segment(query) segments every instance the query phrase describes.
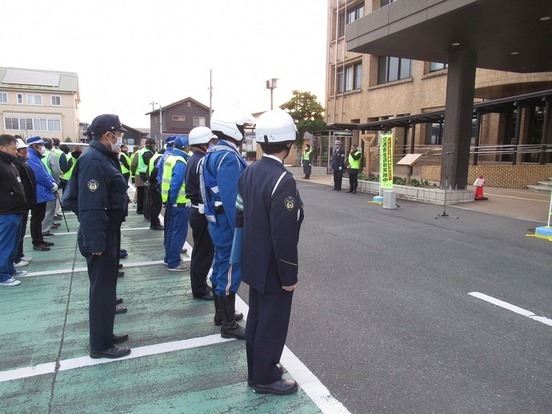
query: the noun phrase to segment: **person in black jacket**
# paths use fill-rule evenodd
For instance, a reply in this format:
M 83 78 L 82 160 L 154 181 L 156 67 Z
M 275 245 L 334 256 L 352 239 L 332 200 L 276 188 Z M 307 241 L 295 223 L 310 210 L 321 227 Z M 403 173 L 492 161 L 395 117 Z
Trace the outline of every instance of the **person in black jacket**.
M 341 146 L 341 141 L 337 140 L 334 143 L 335 147 L 332 158 L 331 162 L 331 166 L 333 173 L 334 181 L 334 185 L 333 190 L 340 191 L 342 184 L 343 171 L 345 160 L 345 153 Z
M 286 339 L 291 311 L 293 292 L 298 287 L 298 239 L 303 216 L 302 202 L 293 175 L 282 165 L 296 138 L 296 126 L 291 116 L 282 110 L 273 110 L 260 115 L 256 125 L 256 139 L 264 153 L 261 159 L 246 168 L 239 179 L 239 193 L 236 205 L 236 231 L 234 251 L 240 251 L 239 228 L 243 226 L 243 241 L 241 259 L 243 281 L 249 285 L 249 310 L 246 329 L 246 346 L 248 369 L 248 382 L 256 393 L 283 395 L 296 392 L 298 388 L 296 381 L 282 378 L 282 369 L 279 362 Z
M 120 170 L 118 158 L 114 151 L 118 148 L 118 141 L 125 131 L 117 115 L 106 114 L 95 117 L 86 133 L 92 140 L 88 148 L 78 159 L 64 193 L 63 206 L 73 211 L 77 214 L 80 225 L 78 232 L 78 243 L 81 254 L 86 258 L 90 282 L 89 309 L 90 341 L 90 357 L 95 358 L 118 358 L 130 354 L 131 350 L 125 347 L 120 347 L 115 344 L 128 340 L 128 334 L 117 335 L 113 333 L 116 304 L 116 290 L 121 231 L 121 227 L 126 215 L 128 203 L 127 184 Z
M 14 163 L 19 173 L 25 192 L 27 204 L 27 210 L 22 214 L 20 239 L 18 251 L 15 261 L 15 266 L 20 267 L 27 266 L 33 259 L 24 255 L 24 237 L 26 233 L 29 210 L 32 210 L 36 204 L 36 183 L 34 173 L 30 166 L 27 163 L 27 145 L 21 138 L 17 138 L 17 156 Z
M 21 215 L 27 210 L 27 203 L 22 183 L 17 169 L 14 164 L 16 157 L 16 149 L 17 143 L 16 138 L 11 135 L 3 134 L 0 137 L 0 287 L 18 286 L 21 282 L 13 277 L 16 273 L 14 262 L 18 250 L 20 235 Z

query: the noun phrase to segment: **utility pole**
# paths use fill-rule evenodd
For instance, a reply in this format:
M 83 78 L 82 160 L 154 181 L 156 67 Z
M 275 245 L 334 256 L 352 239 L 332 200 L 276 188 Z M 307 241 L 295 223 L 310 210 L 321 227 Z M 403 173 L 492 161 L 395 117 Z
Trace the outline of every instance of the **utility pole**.
M 278 78 L 272 78 L 266 81 L 266 89 L 270 89 L 270 95 L 271 99 L 270 108 L 272 111 L 273 107 L 273 91 L 276 87 L 277 89 L 277 84 Z
M 208 125 L 210 128 L 210 124 L 212 116 L 213 109 L 212 108 L 212 96 L 213 92 L 212 79 L 212 69 L 210 69 L 210 75 L 209 94 L 209 125 Z

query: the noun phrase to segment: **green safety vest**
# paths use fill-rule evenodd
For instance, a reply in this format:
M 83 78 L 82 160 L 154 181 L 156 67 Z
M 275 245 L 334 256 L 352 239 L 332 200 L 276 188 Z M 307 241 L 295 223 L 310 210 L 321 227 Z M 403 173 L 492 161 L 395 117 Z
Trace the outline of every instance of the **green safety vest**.
M 310 160 L 310 155 L 312 151 L 312 149 L 308 151 L 305 151 L 304 154 L 303 159 L 306 160 Z
M 187 165 L 186 161 L 183 156 L 171 154 L 165 160 L 163 167 L 163 173 L 161 185 L 161 194 L 163 203 L 166 203 L 168 200 L 168 196 L 173 173 L 173 169 L 177 162 L 182 162 Z M 182 185 L 178 193 L 178 196 L 176 202 L 178 204 L 184 204 L 190 202 L 190 199 L 187 198 L 185 192 L 185 181 L 184 179 Z
M 130 159 L 127 154 L 126 154 L 122 152 L 121 151 L 120 156 L 125 158 L 129 167 L 128 169 L 124 164 L 120 162 L 121 170 L 122 174 L 125 174 L 130 173 Z
M 138 166 L 136 170 L 137 173 L 146 173 L 148 168 L 148 165 L 144 162 L 143 157 L 144 153 L 147 151 L 154 152 L 149 149 L 145 147 L 138 152 L 139 156 L 138 161 Z
M 361 158 L 360 158 L 356 160 L 351 156 L 354 154 L 350 154 L 349 153 L 348 159 L 348 163 L 350 168 L 353 169 L 360 169 Z M 356 154 L 361 152 L 358 150 L 353 153 Z
M 150 160 L 148 168 L 148 176 L 151 176 L 153 169 L 154 169 L 158 159 L 163 155 L 160 153 L 156 153 Z
M 52 172 L 51 168 L 48 162 L 49 155 L 51 154 L 51 151 L 50 151 L 46 149 L 41 159 L 42 162 L 45 166 L 47 170 L 51 177 L 53 175 Z

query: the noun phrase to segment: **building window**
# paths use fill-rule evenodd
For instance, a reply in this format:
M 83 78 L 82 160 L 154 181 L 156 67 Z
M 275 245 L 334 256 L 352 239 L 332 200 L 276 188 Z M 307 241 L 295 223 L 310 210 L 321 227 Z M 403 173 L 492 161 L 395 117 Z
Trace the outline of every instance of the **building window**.
M 42 105 L 42 95 L 31 94 L 27 94 L 27 104 L 30 105 Z
M 23 95 L 19 93 L 17 95 L 17 104 L 23 104 Z
M 206 118 L 204 117 L 194 116 L 193 119 L 193 125 L 194 127 L 199 126 L 206 126 Z
M 338 37 L 343 37 L 345 34 L 345 25 L 353 22 L 359 19 L 364 16 L 364 2 L 363 2 L 355 6 L 347 8 L 347 13 L 345 16 L 345 10 L 341 11 L 338 16 Z
M 445 69 L 448 68 L 448 64 L 444 63 L 434 62 L 430 62 L 429 69 L 430 72 L 432 72 Z
M 7 117 L 3 120 L 5 120 L 5 129 L 8 130 L 19 130 L 19 119 L 17 118 L 10 118 Z
M 381 7 L 388 5 L 392 3 L 397 0 L 381 0 Z
M 362 63 L 355 63 L 345 67 L 345 71 L 343 71 L 343 67 L 338 68 L 337 75 L 337 93 L 349 92 L 355 90 L 360 90 L 362 85 Z
M 380 56 L 378 62 L 378 84 L 381 84 L 411 77 L 411 60 L 404 58 L 392 57 Z
M 0 104 L 7 104 L 8 102 L 8 97 L 7 93 L 0 93 Z
M 48 119 L 48 131 L 51 132 L 61 132 L 61 120 L 59 119 Z
M 176 122 L 185 122 L 186 120 L 186 116 L 184 115 L 172 115 L 172 120 Z
M 425 145 L 441 145 L 442 143 L 443 127 L 443 123 L 435 123 L 429 124 L 429 122 L 426 126 L 426 130 Z
M 47 120 L 45 119 L 33 119 L 33 128 L 31 128 L 35 131 L 47 131 Z
M 61 106 L 61 96 L 51 96 L 51 105 L 54 106 Z

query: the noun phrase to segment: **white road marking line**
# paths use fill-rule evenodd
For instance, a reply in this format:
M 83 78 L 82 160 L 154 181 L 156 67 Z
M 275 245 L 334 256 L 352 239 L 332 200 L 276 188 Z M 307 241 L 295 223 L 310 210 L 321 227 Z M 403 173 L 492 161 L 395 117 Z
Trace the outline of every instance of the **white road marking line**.
M 518 314 L 529 318 L 547 325 L 552 327 L 552 319 L 536 315 L 530 311 L 511 304 L 507 302 L 500 300 L 479 292 L 471 292 L 467 294 L 472 296 L 483 300 L 495 305 L 511 311 Z
M 286 345 L 283 351 L 281 360 L 282 364 L 292 377 L 296 381 L 315 404 L 323 413 L 332 414 L 348 414 L 349 412 L 339 401 L 332 396 L 329 391 L 322 383 L 300 360 Z M 236 309 L 244 314 L 244 319 L 246 321 L 249 309 L 247 304 L 238 296 L 236 296 Z

